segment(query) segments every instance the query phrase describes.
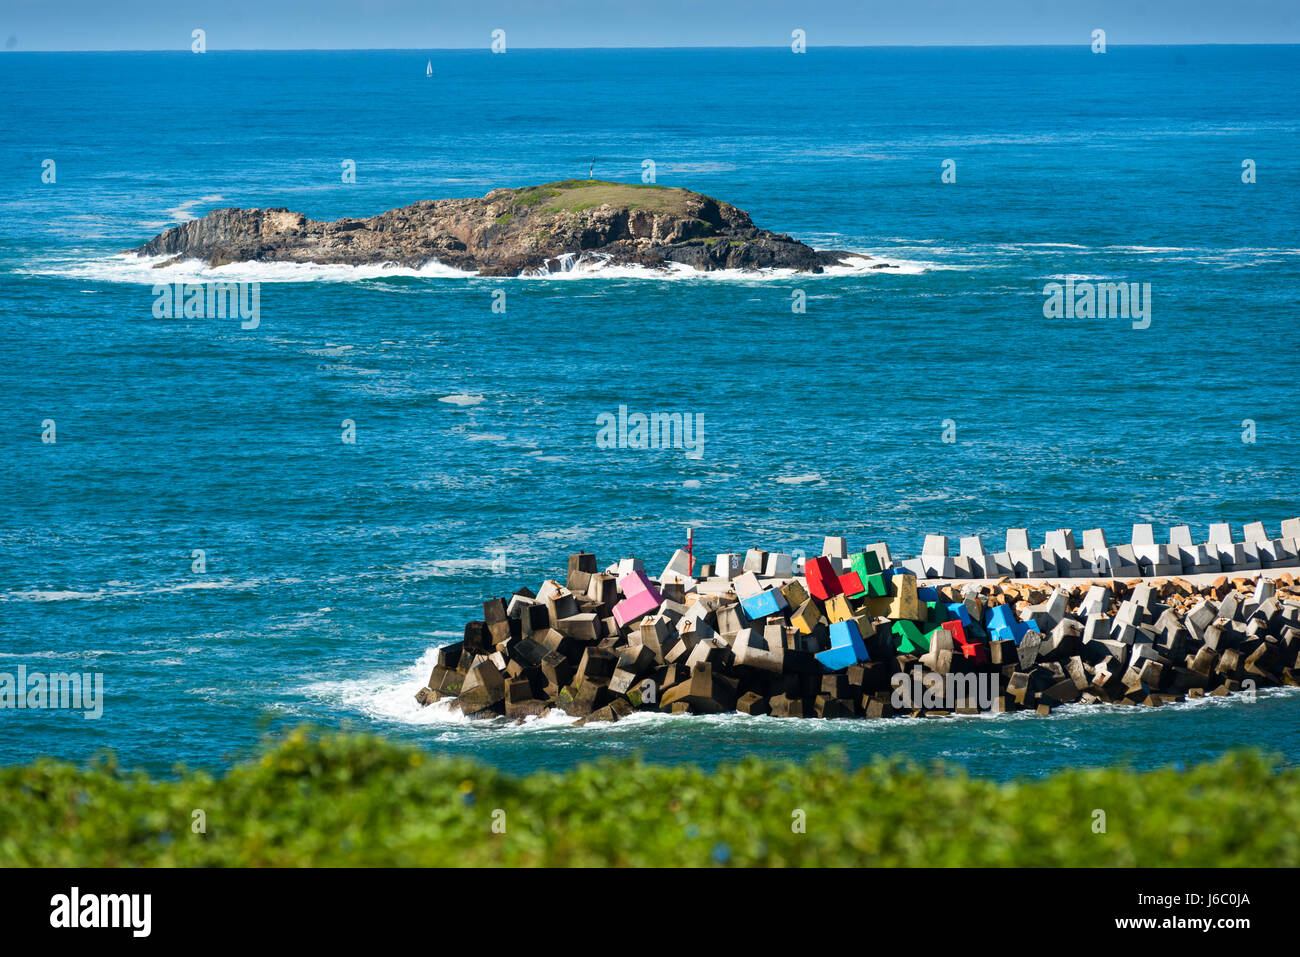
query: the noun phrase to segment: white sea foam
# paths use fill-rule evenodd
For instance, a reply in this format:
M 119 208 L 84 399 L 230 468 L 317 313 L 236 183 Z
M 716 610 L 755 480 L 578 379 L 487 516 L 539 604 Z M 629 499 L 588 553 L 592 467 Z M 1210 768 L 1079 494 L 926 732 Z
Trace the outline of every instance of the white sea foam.
M 117 283 L 153 284 L 224 282 L 294 283 L 315 282 L 346 282 L 403 277 L 422 279 L 474 278 L 476 274 L 433 261 L 417 268 L 388 264 L 358 265 L 274 262 L 242 262 L 213 267 L 199 260 L 185 260 L 169 264 L 167 256 L 138 256 L 130 252 L 96 259 L 53 262 L 33 265 L 22 271 L 31 274 Z
M 806 473 L 797 475 L 784 475 L 775 477 L 775 481 L 780 484 L 804 484 L 822 480 L 822 475 L 819 473 Z
M 96 601 L 178 593 L 193 590 L 245 590 L 258 588 L 263 582 L 259 580 L 240 581 L 225 579 L 188 581 L 167 585 L 137 585 L 118 583 L 119 587 L 97 589 L 93 591 L 29 589 L 0 593 L 0 602 L 46 602 L 69 601 Z
M 160 284 L 222 282 L 296 283 L 373 281 L 397 278 L 430 279 L 479 279 L 478 273 L 431 261 L 417 268 L 390 263 L 361 265 L 271 262 L 242 262 L 213 267 L 199 260 L 170 261 L 170 256 L 138 256 L 130 252 L 96 258 L 39 262 L 18 270 L 26 274 L 104 282 L 153 285 Z M 514 278 L 529 281 L 558 281 L 596 278 L 717 281 L 778 281 L 795 277 L 814 279 L 820 276 L 849 276 L 894 273 L 914 275 L 934 270 L 970 268 L 965 266 L 861 255 L 849 256 L 838 265 L 827 267 L 822 274 L 801 273 L 795 269 L 729 270 L 700 271 L 686 264 L 670 263 L 663 269 L 635 264 L 615 265 L 608 257 L 588 254 L 562 256 L 559 271 L 529 270 Z M 495 283 L 512 277 L 490 277 Z
M 454 394 L 441 397 L 437 401 L 462 407 L 466 407 L 481 404 L 484 400 L 484 396 L 476 394 Z

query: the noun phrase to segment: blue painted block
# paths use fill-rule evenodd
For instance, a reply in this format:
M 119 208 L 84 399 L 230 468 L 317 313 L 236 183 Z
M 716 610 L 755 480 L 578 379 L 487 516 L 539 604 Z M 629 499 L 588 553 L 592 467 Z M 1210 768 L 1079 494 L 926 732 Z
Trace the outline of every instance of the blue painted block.
M 745 614 L 752 620 L 758 620 L 781 611 L 788 606 L 783 594 L 774 589 L 761 592 L 746 599 L 742 599 L 740 603 Z
M 936 602 L 940 600 L 937 588 L 930 586 L 917 587 L 917 593 L 918 599 L 922 602 Z
M 991 631 L 1009 629 L 1015 622 L 1013 609 L 1008 605 L 997 605 L 989 608 L 985 618 L 985 625 Z
M 998 640 L 1011 639 L 1018 645 L 1029 630 L 1039 631 L 1037 624 L 1033 622 L 1021 622 L 1016 620 L 1012 608 L 1006 605 L 992 607 L 986 617 L 986 625 L 991 639 Z
M 858 659 L 852 647 L 844 646 L 845 647 L 833 648 L 817 653 L 815 657 L 823 669 L 827 671 L 842 671 L 857 663 Z
M 831 623 L 830 629 L 831 649 L 816 654 L 816 658 L 825 670 L 838 671 L 856 663 L 869 660 L 868 652 L 855 620 Z
M 951 618 L 955 619 L 961 622 L 964 628 L 971 626 L 972 622 L 969 611 L 964 602 L 947 603 L 947 609 Z

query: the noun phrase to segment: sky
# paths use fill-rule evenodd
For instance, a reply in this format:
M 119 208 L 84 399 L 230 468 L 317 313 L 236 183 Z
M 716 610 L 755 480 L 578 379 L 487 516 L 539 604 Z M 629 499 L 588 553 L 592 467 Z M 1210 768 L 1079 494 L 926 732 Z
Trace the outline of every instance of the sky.
M 488 48 L 493 30 L 504 30 L 508 48 L 787 46 L 794 28 L 804 30 L 810 53 L 819 45 L 1022 45 L 1087 43 L 1094 28 L 1105 29 L 1108 44 L 1300 43 L 1300 0 L 855 0 L 422 0 L 153 0 L 0 0 L 0 51 L 105 50 L 189 50 L 192 30 L 204 29 L 208 49 L 417 49 Z

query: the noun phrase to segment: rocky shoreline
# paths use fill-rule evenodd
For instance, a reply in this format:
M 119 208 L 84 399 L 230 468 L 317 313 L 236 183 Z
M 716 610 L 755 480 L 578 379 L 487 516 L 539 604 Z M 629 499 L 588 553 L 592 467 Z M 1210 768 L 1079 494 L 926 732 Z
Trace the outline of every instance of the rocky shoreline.
M 438 649 L 438 662 L 416 699 L 422 706 L 438 702 L 470 717 L 522 719 L 560 711 L 580 723 L 618 720 L 637 711 L 706 714 L 730 712 L 787 717 L 851 718 L 920 717 L 1028 710 L 1044 715 L 1067 703 L 1158 706 L 1197 697 L 1253 693 L 1260 688 L 1300 684 L 1300 572 L 1233 569 L 1216 556 L 1221 573 L 1200 585 L 1181 575 L 1069 582 L 994 580 L 922 584 L 914 572 L 891 560 L 883 544 L 850 554 L 843 538 L 827 538 L 822 556 L 805 559 L 757 550 L 725 554 L 695 570 L 691 556 L 679 549 L 656 580 L 637 559 L 626 559 L 599 571 L 592 553 L 570 555 L 566 579 L 483 602 L 483 618 L 466 624 L 462 640 Z M 1293 538 L 1277 560 L 1296 565 Z
M 166 230 L 130 253 L 169 257 L 161 265 L 196 259 L 214 267 L 244 261 L 420 267 L 433 262 L 487 276 L 512 276 L 561 272 L 579 257 L 661 269 L 677 264 L 703 271 L 779 269 L 816 273 L 849 259 L 868 260 L 863 254 L 814 249 L 791 237 L 755 227 L 748 213 L 724 202 L 685 189 L 592 180 L 571 180 L 515 189 L 495 189 L 480 198 L 423 201 L 371 217 L 318 221 L 280 207 L 261 209 L 222 209 Z M 893 268 L 883 262 L 870 268 Z

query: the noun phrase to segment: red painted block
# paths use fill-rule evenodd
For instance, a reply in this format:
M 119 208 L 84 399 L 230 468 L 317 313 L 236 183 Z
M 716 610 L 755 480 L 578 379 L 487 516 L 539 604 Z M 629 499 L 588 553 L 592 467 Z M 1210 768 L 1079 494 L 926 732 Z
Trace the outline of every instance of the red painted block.
M 838 577 L 839 584 L 842 590 L 845 595 L 850 598 L 857 598 L 865 594 L 866 588 L 858 572 L 854 571 L 850 571 Z
M 988 662 L 988 649 L 986 643 L 973 641 L 967 637 L 963 624 L 959 619 L 942 623 L 941 627 L 949 631 L 962 654 L 965 658 L 980 662 Z
M 828 558 L 821 556 L 806 562 L 805 567 L 805 575 L 809 592 L 814 598 L 823 601 L 842 593 L 842 586 Z

